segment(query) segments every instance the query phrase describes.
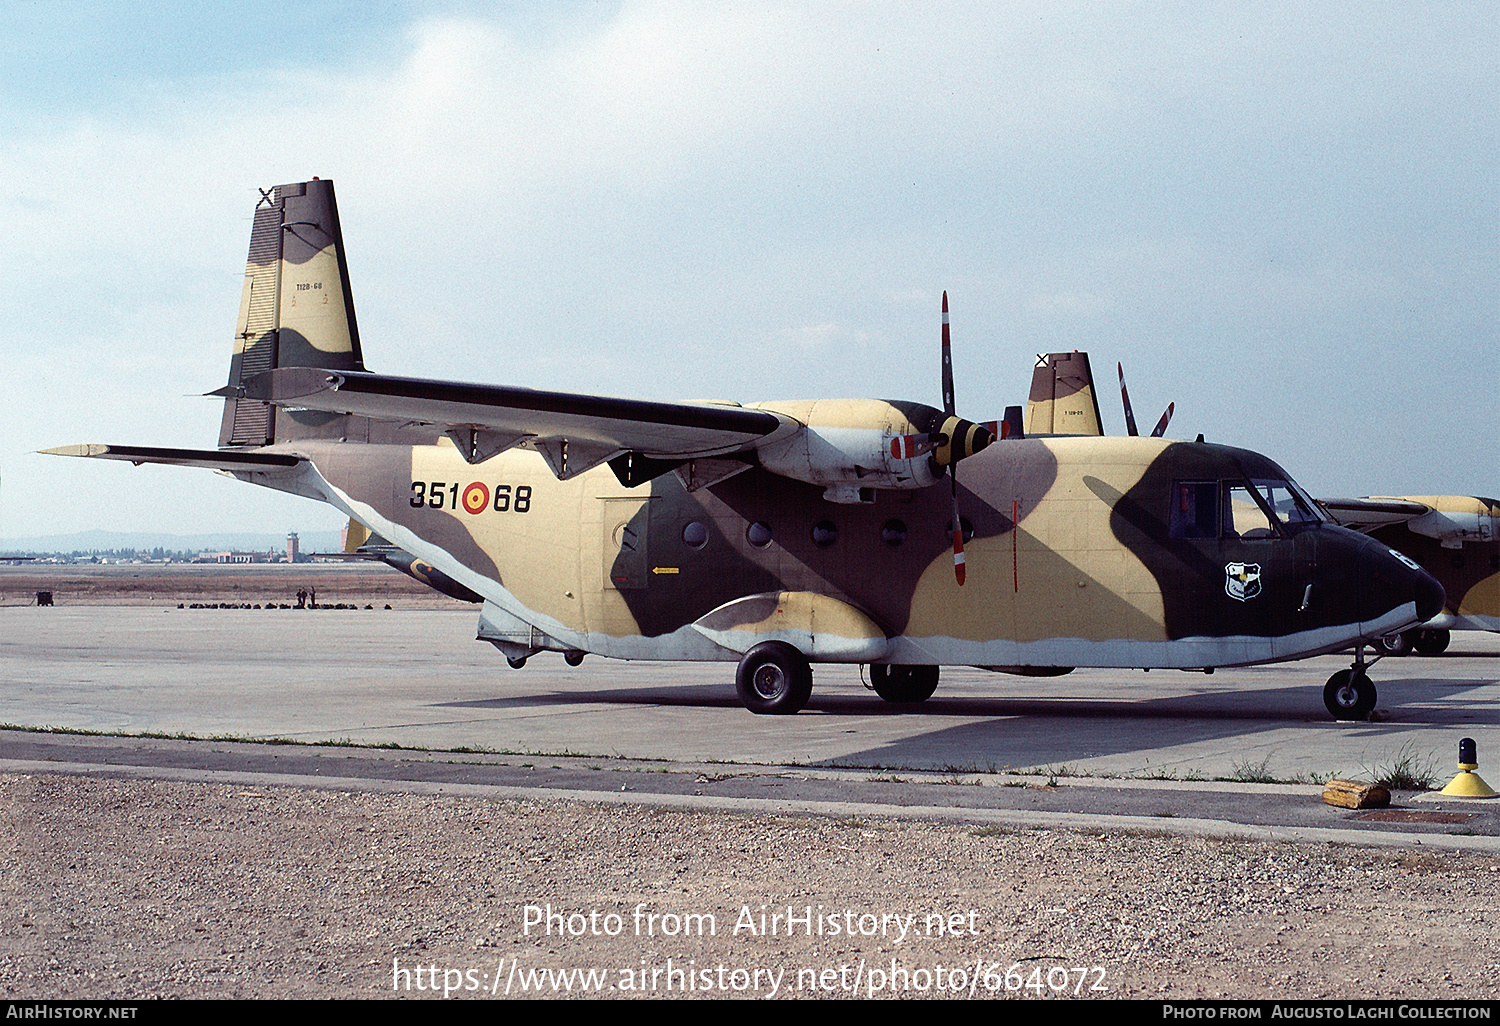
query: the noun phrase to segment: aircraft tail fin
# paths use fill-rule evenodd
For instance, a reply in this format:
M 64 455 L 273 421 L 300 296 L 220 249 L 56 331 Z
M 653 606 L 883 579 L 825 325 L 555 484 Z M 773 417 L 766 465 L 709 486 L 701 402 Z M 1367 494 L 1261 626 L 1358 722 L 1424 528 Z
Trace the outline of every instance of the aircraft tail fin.
M 280 367 L 311 367 L 356 371 L 364 369 L 332 181 L 314 179 L 264 190 L 255 212 L 228 385 L 231 393 L 252 376 Z M 232 396 L 226 399 L 219 443 L 221 448 L 265 446 L 275 441 L 324 433 L 329 416 L 278 410 L 259 400 Z
M 343 533 L 342 554 L 351 555 L 355 554 L 374 537 L 370 529 L 351 517 Z
M 1102 421 L 1087 353 L 1055 353 L 1038 357 L 1027 407 L 1024 429 L 1026 436 L 1043 435 L 1103 435 Z

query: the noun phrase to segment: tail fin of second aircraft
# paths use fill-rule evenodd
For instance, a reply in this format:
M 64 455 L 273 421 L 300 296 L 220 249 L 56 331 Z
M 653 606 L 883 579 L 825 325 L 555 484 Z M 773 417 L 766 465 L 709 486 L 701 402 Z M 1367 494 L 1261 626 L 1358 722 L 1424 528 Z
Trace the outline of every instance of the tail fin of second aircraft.
M 1024 430 L 1028 437 L 1036 435 L 1103 435 L 1102 422 L 1087 353 L 1055 353 L 1038 357 L 1028 402 Z
M 332 181 L 316 180 L 279 186 L 263 194 L 256 207 L 228 384 L 232 391 L 247 378 L 280 367 L 317 367 L 338 370 L 364 370 Z M 305 434 L 316 426 L 299 422 L 298 416 L 246 397 L 226 398 L 219 447 L 258 447 Z

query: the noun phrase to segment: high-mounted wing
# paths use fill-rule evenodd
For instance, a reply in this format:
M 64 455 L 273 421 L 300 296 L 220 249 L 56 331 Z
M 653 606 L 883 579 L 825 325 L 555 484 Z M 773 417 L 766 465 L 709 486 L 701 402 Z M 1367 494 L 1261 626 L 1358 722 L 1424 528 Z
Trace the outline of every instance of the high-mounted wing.
M 1342 526 L 1361 531 L 1367 531 L 1386 524 L 1401 523 L 1429 512 L 1430 508 L 1426 504 L 1398 498 L 1378 499 L 1322 499 L 1318 500 L 1335 522 Z
M 1489 542 L 1500 536 L 1500 503 L 1491 498 L 1468 496 L 1375 496 L 1356 499 L 1323 499 L 1318 501 L 1339 525 L 1368 533 L 1386 525 L 1403 523 L 1414 533 L 1438 540 L 1443 548 L 1459 548 L 1466 542 Z
M 519 444 L 540 452 L 560 479 L 567 479 L 617 457 L 632 453 L 651 461 L 676 461 L 743 452 L 796 429 L 797 423 L 772 413 L 725 404 L 656 402 L 313 368 L 287 367 L 262 373 L 210 394 L 264 401 L 276 406 L 441 426 L 470 463 L 480 462 Z
M 569 479 L 607 461 L 621 482 L 630 488 L 675 468 L 692 489 L 755 465 L 785 477 L 823 486 L 829 502 L 871 502 L 877 488 L 911 489 L 931 486 L 947 466 L 983 449 L 993 437 L 987 428 L 920 404 L 872 400 L 820 400 L 758 404 L 754 407 L 714 403 L 668 403 L 378 375 L 363 371 L 286 367 L 257 374 L 210 394 L 277 406 L 440 427 L 472 465 L 518 445 L 539 452 L 559 479 Z M 916 433 L 942 436 L 931 456 L 905 443 Z

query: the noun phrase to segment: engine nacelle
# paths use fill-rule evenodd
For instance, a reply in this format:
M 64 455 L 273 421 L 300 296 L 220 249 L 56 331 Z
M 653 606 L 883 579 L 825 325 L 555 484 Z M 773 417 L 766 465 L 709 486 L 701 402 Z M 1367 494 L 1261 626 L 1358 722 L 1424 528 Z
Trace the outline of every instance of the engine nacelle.
M 760 403 L 757 407 L 792 419 L 803 425 L 790 436 L 757 448 L 760 463 L 773 473 L 824 487 L 824 499 L 842 503 L 873 502 L 876 488 L 910 490 L 928 487 L 942 478 L 947 465 L 985 448 L 994 438 L 989 429 L 922 404 L 876 400 L 814 400 L 816 401 Z
M 1442 548 L 1460 549 L 1465 542 L 1492 542 L 1497 536 L 1497 519 L 1491 506 L 1475 497 L 1425 497 L 1420 500 L 1439 507 L 1406 522 L 1412 532 L 1438 540 Z

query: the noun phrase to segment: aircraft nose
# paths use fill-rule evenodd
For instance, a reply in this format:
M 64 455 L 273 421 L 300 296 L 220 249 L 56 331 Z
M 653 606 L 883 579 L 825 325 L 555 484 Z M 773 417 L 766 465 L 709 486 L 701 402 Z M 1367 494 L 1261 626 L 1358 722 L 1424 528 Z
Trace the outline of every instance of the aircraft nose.
M 1371 540 L 1365 548 L 1361 562 L 1363 599 L 1367 603 L 1375 599 L 1375 608 L 1366 609 L 1367 619 L 1407 602 L 1413 603 L 1419 621 L 1424 622 L 1441 613 L 1446 597 L 1442 585 L 1415 561 L 1395 550 Z
M 1438 615 L 1443 609 L 1446 599 L 1445 591 L 1440 583 L 1426 570 L 1420 569 L 1416 571 L 1415 593 L 1417 614 L 1424 622 Z

